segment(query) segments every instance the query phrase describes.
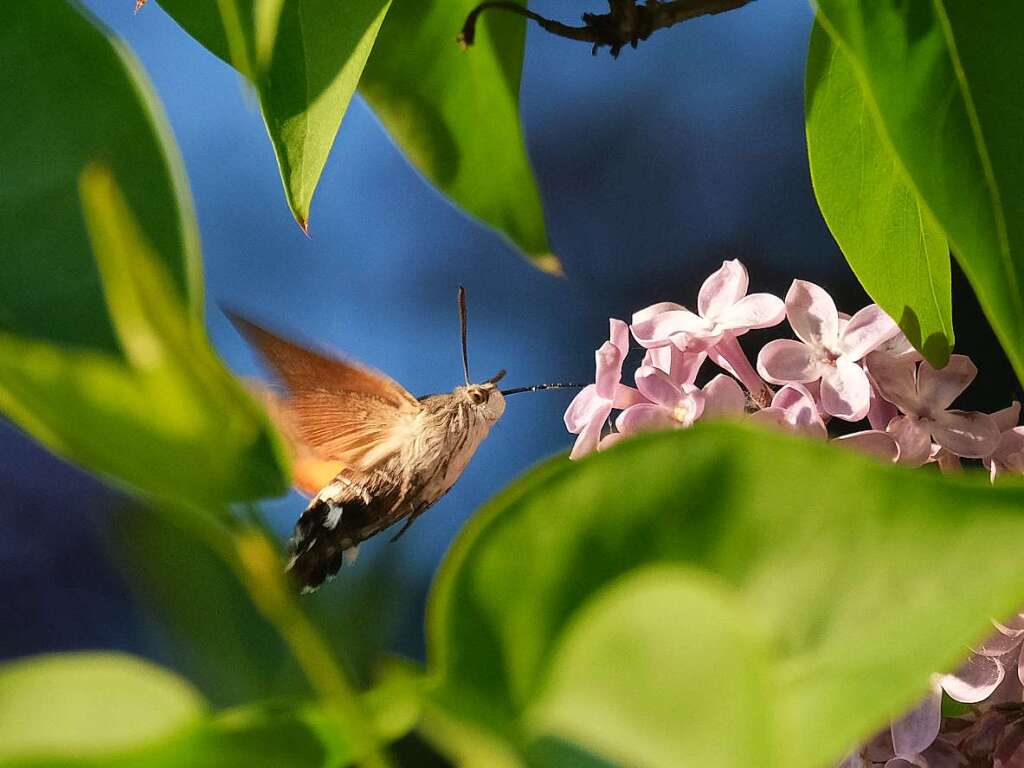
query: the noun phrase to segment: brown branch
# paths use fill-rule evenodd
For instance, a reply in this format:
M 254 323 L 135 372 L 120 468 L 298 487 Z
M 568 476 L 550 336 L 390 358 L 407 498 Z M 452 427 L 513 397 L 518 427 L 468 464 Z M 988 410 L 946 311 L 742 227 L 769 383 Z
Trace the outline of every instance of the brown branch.
M 519 3 L 506 0 L 488 0 L 470 11 L 458 40 L 464 49 L 474 44 L 477 19 L 484 10 L 503 10 L 515 13 L 530 19 L 547 31 L 561 37 L 591 43 L 594 55 L 600 47 L 607 45 L 613 57 L 617 57 L 622 48 L 627 44 L 634 48 L 656 31 L 699 16 L 716 14 L 743 7 L 754 0 L 646 0 L 645 5 L 638 5 L 636 0 L 609 0 L 610 12 L 605 14 L 583 13 L 583 26 L 573 27 L 546 18 L 529 10 Z

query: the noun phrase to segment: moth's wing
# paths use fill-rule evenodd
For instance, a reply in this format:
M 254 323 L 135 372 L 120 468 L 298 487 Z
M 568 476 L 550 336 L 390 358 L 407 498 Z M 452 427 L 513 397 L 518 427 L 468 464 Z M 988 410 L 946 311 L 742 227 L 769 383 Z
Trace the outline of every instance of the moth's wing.
M 336 460 L 353 469 L 366 470 L 394 453 L 415 437 L 414 428 L 421 407 L 416 403 L 416 409 L 396 407 L 376 395 L 351 392 L 341 394 L 324 391 L 297 393 L 282 402 L 281 406 L 304 443 L 312 448 L 319 458 Z
M 421 408 L 418 400 L 403 387 L 385 374 L 354 362 L 324 355 L 282 338 L 233 312 L 225 310 L 227 315 L 242 334 L 262 355 L 289 391 L 295 394 L 312 391 L 352 392 L 375 396 L 396 407 Z
M 401 448 L 414 434 L 415 421 L 422 409 L 420 402 L 390 377 L 358 364 L 323 355 L 281 338 L 244 318 L 228 314 L 241 332 L 262 354 L 288 390 L 280 395 L 264 389 L 259 393 L 273 419 L 292 445 L 296 487 L 308 493 L 316 493 L 344 468 L 363 472 Z

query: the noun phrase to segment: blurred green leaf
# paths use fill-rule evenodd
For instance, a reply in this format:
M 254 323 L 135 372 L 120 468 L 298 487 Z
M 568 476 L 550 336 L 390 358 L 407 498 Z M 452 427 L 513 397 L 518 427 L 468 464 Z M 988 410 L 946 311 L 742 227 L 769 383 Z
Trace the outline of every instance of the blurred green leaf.
M 0 409 L 58 454 L 120 482 L 158 497 L 210 508 L 235 500 L 279 494 L 286 488 L 282 453 L 264 413 L 216 358 L 201 326 L 193 322 L 164 266 L 151 249 L 107 170 L 93 166 L 82 175 L 82 201 L 114 331 L 124 358 L 82 348 L 63 347 L 0 333 Z
M 275 150 L 289 206 L 301 227 L 307 230 L 312 197 L 342 119 L 348 107 L 391 0 L 351 0 L 342 4 L 333 0 L 286 0 L 278 13 L 277 30 L 269 67 L 253 79 L 267 128 Z M 256 52 L 262 43 L 255 24 L 262 10 L 251 0 L 221 0 L 217 3 L 196 3 L 189 0 L 159 0 L 162 7 L 194 38 L 226 62 L 233 63 L 246 75 L 248 66 L 240 62 L 248 51 Z M 221 14 L 225 8 L 237 10 L 244 42 L 232 45 L 234 25 Z
M 878 0 L 874 2 L 821 1 L 817 5 L 821 23 L 848 57 L 862 83 L 864 94 L 917 193 L 946 234 L 1020 380 L 1024 381 L 1024 158 L 1019 140 L 1024 131 L 1024 91 L 1016 74 L 1024 70 L 1024 5 L 1012 2 L 971 3 L 936 0 Z
M 164 636 L 170 638 L 173 658 L 216 706 L 228 706 L 268 697 L 311 694 L 310 688 L 280 637 L 251 601 L 236 572 L 223 557 L 181 526 L 177 511 L 133 508 L 120 510 L 106 532 L 115 559 L 124 566 L 125 577 Z M 399 619 L 407 610 L 409 589 L 400 577 L 400 564 L 386 555 L 344 574 L 344 589 L 325 589 L 302 600 L 305 608 L 357 685 L 370 685 L 382 653 L 391 646 Z
M 592 745 L 624 766 L 713 766 L 717 768 L 771 766 L 771 719 L 753 715 L 771 709 L 774 696 L 768 656 L 759 645 L 733 592 L 705 574 L 677 566 L 654 566 L 631 573 L 593 596 L 573 618 L 550 662 L 546 692 L 527 717 L 532 726 Z
M 336 715 L 317 706 L 300 703 L 256 704 L 210 715 L 201 697 L 182 679 L 161 668 L 131 656 L 109 653 L 79 653 L 48 655 L 0 666 L 0 764 L 8 768 L 251 768 L 342 768 L 352 763 L 352 750 L 342 736 Z
M 81 172 L 90 161 L 105 162 L 122 181 L 129 205 L 137 214 L 144 235 L 184 301 L 193 322 L 202 322 L 202 281 L 197 232 L 181 161 L 160 107 L 138 63 L 125 46 L 75 3 L 55 2 L 13 2 L 0 4 L 0 125 L 0 232 L 4 232 L 4 256 L 0 263 L 0 332 L 117 353 L 118 347 L 104 307 L 99 276 L 89 246 L 76 186 Z
M 175 510 L 159 511 L 133 506 L 117 511 L 111 524 L 105 531 L 114 559 L 123 566 L 125 578 L 149 617 L 156 621 L 162 637 L 169 640 L 170 656 L 215 706 L 234 706 L 258 699 L 287 695 L 309 695 L 311 691 L 276 631 L 257 610 L 237 574 L 223 557 L 178 525 Z
M 944 233 L 919 199 L 894 153 L 878 130 L 875 117 L 864 97 L 849 58 L 833 43 L 820 24 L 815 24 L 811 34 L 806 77 L 806 126 L 811 175 L 817 200 L 827 223 L 861 284 L 875 301 L 898 321 L 909 339 L 937 369 L 945 365 L 953 345 L 950 257 Z
M 990 486 L 980 477 L 951 478 L 879 463 L 823 444 L 737 425 L 711 424 L 684 431 L 641 436 L 578 463 L 555 458 L 510 487 L 474 518 L 455 543 L 436 580 L 428 616 L 430 670 L 440 682 L 434 699 L 511 744 L 545 735 L 530 718 L 542 701 L 568 701 L 592 689 L 577 689 L 582 664 L 608 643 L 605 608 L 579 614 L 598 591 L 640 566 L 674 562 L 717 581 L 726 595 L 715 612 L 725 643 L 738 648 L 732 616 L 740 615 L 767 661 L 757 661 L 773 682 L 769 692 L 759 688 L 741 657 L 735 660 L 745 673 L 712 665 L 719 688 L 698 699 L 649 622 L 678 627 L 665 635 L 699 656 L 707 652 L 709 626 L 695 617 L 693 629 L 680 630 L 671 606 L 621 614 L 623 635 L 644 640 L 668 665 L 658 691 L 678 690 L 672 702 L 647 702 L 659 712 L 637 709 L 652 673 L 641 669 L 646 651 L 636 643 L 622 644 L 618 661 L 607 657 L 590 671 L 603 694 L 623 693 L 630 681 L 615 677 L 615 664 L 637 676 L 631 691 L 632 726 L 650 720 L 647 747 L 665 737 L 662 707 L 675 706 L 681 724 L 706 705 L 732 695 L 740 702 L 760 697 L 756 706 L 725 710 L 734 733 L 751 734 L 768 723 L 770 752 L 755 764 L 821 768 L 920 697 L 932 672 L 951 669 L 990 628 L 989 617 L 1008 614 L 1024 600 L 1024 575 L 1018 566 L 1019 542 L 1024 534 L 1024 489 Z M 609 714 L 579 712 L 572 734 L 597 752 L 608 747 L 605 739 L 588 739 Z M 701 737 L 680 726 L 674 750 L 702 750 Z M 635 765 L 663 765 L 659 755 L 634 752 Z M 710 604 L 715 592 L 698 590 L 685 599 Z M 588 626 L 596 633 L 590 648 L 573 627 Z
M 152 664 L 130 656 L 112 653 L 75 653 L 31 658 L 0 665 L 0 761 L 31 757 L 66 758 L 115 753 L 169 737 L 198 723 L 205 714 L 205 705 L 199 694 L 180 678 Z
M 453 40 L 477 0 L 395 0 L 374 48 L 359 88 L 410 161 L 433 183 L 463 209 L 505 235 L 541 269 L 559 274 L 562 267 L 548 244 L 540 195 L 525 148 L 518 103 L 525 33 L 525 19 L 511 14 L 484 14 L 475 46 L 463 53 Z

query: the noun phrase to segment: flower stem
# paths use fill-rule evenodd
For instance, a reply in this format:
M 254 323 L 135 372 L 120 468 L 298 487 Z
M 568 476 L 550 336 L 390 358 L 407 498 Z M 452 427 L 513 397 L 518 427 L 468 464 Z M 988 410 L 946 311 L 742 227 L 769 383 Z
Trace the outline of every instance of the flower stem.
M 747 358 L 736 337 L 726 333 L 709 353 L 714 362 L 735 375 L 748 391 L 754 404 L 761 409 L 769 407 L 773 392 L 757 373 Z

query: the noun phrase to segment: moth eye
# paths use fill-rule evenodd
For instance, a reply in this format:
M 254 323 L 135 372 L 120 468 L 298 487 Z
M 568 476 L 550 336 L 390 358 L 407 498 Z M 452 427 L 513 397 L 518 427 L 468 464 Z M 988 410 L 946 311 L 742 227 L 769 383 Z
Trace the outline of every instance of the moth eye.
M 472 403 L 476 405 L 480 405 L 484 403 L 487 399 L 486 393 L 481 390 L 473 390 L 469 392 Z

